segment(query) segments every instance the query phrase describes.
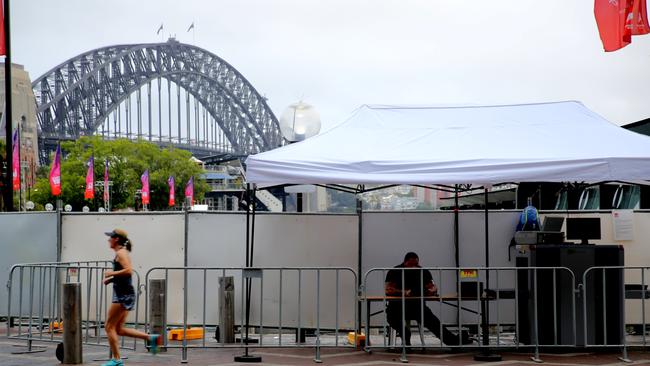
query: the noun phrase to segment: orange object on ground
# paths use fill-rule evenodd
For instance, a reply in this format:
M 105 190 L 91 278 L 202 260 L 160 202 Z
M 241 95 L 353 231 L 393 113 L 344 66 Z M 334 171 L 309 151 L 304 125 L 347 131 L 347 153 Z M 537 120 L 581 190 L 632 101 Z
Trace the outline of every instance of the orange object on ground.
M 63 322 L 61 321 L 53 321 L 49 323 L 49 327 L 50 331 L 57 330 L 63 330 Z
M 364 346 L 365 344 L 365 338 L 366 340 L 365 334 L 361 333 L 362 334 L 356 334 L 356 347 Z M 348 343 L 352 345 L 355 344 L 355 332 L 349 332 L 347 337 L 348 339 Z
M 198 339 L 202 339 L 204 335 L 204 328 L 187 328 L 186 333 L 186 339 L 189 340 Z M 168 332 L 168 340 L 175 340 L 179 341 L 183 340 L 184 335 L 184 331 L 181 327 L 181 329 L 173 329 Z

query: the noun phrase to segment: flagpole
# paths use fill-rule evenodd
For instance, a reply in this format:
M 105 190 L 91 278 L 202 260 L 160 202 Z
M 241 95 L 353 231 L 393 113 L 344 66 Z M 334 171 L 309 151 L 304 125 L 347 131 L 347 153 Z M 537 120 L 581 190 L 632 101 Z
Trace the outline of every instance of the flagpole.
M 5 59 L 5 123 L 6 149 L 6 159 L 7 167 L 5 181 L 4 199 L 5 211 L 14 211 L 13 196 L 13 163 L 12 128 L 12 92 L 11 62 L 10 41 L 10 9 L 9 0 L 4 0 L 4 18 L 5 48 L 6 52 Z M 8 174 L 11 169 L 12 173 Z
M 17 124 L 17 140 L 16 142 L 18 146 L 17 150 L 18 152 L 17 156 L 18 160 L 18 175 L 20 184 L 19 189 L 18 211 L 22 211 L 23 203 L 22 205 L 23 195 L 23 190 L 22 183 L 23 185 L 22 172 L 22 162 L 21 139 L 21 127 L 22 123 Z

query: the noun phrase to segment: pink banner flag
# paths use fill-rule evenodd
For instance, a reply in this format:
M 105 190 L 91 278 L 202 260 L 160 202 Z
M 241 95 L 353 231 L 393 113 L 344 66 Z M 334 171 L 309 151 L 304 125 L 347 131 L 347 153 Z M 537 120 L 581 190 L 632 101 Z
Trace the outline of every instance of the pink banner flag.
M 169 192 L 169 200 L 168 205 L 172 208 L 175 204 L 175 181 L 173 176 L 169 176 L 168 180 Z
M 143 205 L 148 204 L 149 204 L 150 200 L 149 189 L 149 174 L 148 170 L 145 170 L 141 177 L 142 186 L 141 193 L 142 203 Z
M 57 148 L 54 159 L 51 169 L 49 177 L 52 195 L 57 196 L 61 196 L 61 149 L 59 144 Z
M 16 191 L 20 190 L 21 185 L 20 176 L 20 140 L 19 133 L 18 129 L 14 131 L 12 140 L 13 145 L 12 154 L 12 180 L 13 190 Z
M 0 10 L 0 55 L 6 55 L 6 42 L 4 25 L 5 21 L 4 16 L 4 1 L 1 1 L 0 4 L 1 9 Z
M 194 190 L 193 177 L 191 177 L 188 182 L 185 188 L 185 197 L 188 198 L 189 198 L 190 204 L 192 207 L 194 203 Z
M 86 186 L 84 194 L 84 198 L 87 199 L 93 199 L 94 197 L 94 156 L 91 156 L 88 161 L 88 166 L 86 180 Z
M 109 168 L 108 159 L 105 160 L 104 182 L 104 186 L 103 199 L 105 203 L 109 201 Z

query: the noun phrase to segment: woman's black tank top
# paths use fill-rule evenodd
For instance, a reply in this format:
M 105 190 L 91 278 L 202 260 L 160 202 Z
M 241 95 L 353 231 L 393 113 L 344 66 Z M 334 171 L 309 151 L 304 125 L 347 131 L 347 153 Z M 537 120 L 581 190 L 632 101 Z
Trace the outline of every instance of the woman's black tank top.
M 130 275 L 126 276 L 122 275 L 123 276 L 114 276 L 112 281 L 114 290 L 118 293 L 124 293 L 131 289 L 132 289 L 132 278 Z M 123 269 L 122 265 L 115 258 L 113 261 L 113 271 L 119 271 Z

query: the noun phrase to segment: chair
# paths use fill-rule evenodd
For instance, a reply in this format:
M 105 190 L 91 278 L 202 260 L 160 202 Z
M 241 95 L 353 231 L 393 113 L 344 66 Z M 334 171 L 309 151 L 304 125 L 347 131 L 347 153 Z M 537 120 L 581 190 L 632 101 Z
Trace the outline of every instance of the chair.
M 422 325 L 415 320 L 410 320 L 406 325 L 405 323 L 405 327 L 409 327 L 411 330 L 414 325 L 418 327 L 418 331 L 420 336 L 421 344 L 423 346 L 425 345 L 423 328 Z M 387 329 L 388 327 L 388 332 L 384 333 L 387 335 L 388 339 L 388 345 L 395 345 L 396 341 L 396 334 L 397 334 L 396 330 L 391 327 L 387 324 L 386 325 Z M 403 338 L 401 342 L 404 342 Z

